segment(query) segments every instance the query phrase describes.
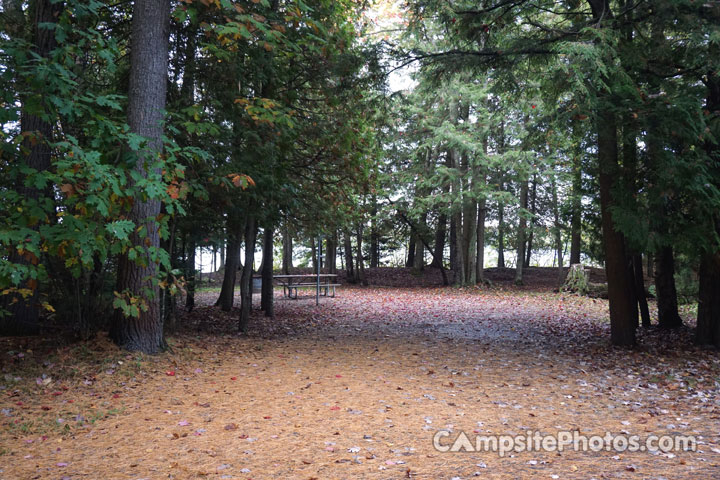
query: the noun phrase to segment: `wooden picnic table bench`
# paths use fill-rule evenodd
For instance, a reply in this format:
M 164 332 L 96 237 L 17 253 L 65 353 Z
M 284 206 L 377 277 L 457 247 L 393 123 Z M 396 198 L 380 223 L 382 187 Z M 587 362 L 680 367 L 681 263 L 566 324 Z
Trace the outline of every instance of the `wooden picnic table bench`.
M 335 288 L 342 285 L 337 282 L 337 274 L 289 274 L 285 275 L 274 275 L 273 278 L 283 286 L 283 295 L 292 299 L 298 299 L 298 288 L 315 288 L 318 295 L 334 298 L 336 292 Z M 318 285 L 318 276 L 321 282 Z

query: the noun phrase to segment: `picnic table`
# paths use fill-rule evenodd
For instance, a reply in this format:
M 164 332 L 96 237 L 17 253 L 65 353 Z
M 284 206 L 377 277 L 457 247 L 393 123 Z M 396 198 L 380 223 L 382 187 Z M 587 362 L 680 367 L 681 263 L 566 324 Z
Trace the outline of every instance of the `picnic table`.
M 273 278 L 283 286 L 283 290 L 284 296 L 293 299 L 298 299 L 298 288 L 315 288 L 318 295 L 322 295 L 328 297 L 335 297 L 335 287 L 340 286 L 337 282 L 337 274 L 288 274 L 286 275 L 274 275 Z

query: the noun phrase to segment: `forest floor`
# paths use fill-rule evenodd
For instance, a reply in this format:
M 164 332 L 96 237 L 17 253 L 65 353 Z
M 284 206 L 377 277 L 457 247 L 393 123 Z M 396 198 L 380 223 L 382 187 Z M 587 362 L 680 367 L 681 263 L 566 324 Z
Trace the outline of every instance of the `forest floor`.
M 536 282 L 522 288 L 512 287 L 499 271 L 492 287 L 459 289 L 428 286 L 437 280 L 428 274 L 424 284 L 407 273 L 383 273 L 394 280 L 383 282 L 374 276 L 369 287 L 341 286 L 336 298 L 322 298 L 318 307 L 310 293 L 298 300 L 286 300 L 277 291 L 274 320 L 254 311 L 251 331 L 246 336 L 235 333 L 238 312 L 223 313 L 211 306 L 219 292 L 207 288 L 197 295 L 199 307 L 183 318 L 183 332 L 168 338 L 173 351 L 153 357 L 121 352 L 103 336 L 88 342 L 59 345 L 57 338 L 0 339 L 0 479 L 269 479 L 530 478 L 567 479 L 614 478 L 643 479 L 718 478 L 720 470 L 720 355 L 692 346 L 692 308 L 684 312 L 689 326 L 673 333 L 652 329 L 639 332 L 639 345 L 634 351 L 610 347 L 607 301 L 553 292 L 555 273 L 538 271 Z M 693 436 L 697 451 L 640 452 L 616 451 L 526 451 L 501 454 L 494 452 L 442 452 L 433 447 L 433 437 L 440 431 L 440 445 L 448 445 L 463 432 L 473 445 L 478 435 L 551 435 L 572 431 L 587 438 L 597 435 L 638 435 L 642 446 L 647 436 Z

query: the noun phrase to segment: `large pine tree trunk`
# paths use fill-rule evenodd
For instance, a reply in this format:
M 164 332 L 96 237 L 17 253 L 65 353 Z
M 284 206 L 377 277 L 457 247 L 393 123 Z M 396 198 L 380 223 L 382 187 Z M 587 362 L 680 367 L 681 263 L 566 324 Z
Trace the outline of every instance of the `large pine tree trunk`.
M 524 262 L 524 267 L 529 268 L 532 255 L 533 242 L 536 211 L 537 183 L 537 179 L 536 174 L 533 174 L 532 187 L 530 197 L 530 212 L 532 216 L 530 222 L 525 255 Z
M 40 301 L 36 285 L 25 283 L 20 288 L 29 288 L 33 293 L 27 298 L 17 295 L 2 296 L 3 302 L 0 306 L 8 310 L 9 316 L 0 317 L 0 335 L 33 335 L 39 332 Z M 51 164 L 51 149 L 48 142 L 52 141 L 53 126 L 51 122 L 39 116 L 28 113 L 25 105 L 23 105 L 20 124 L 23 137 L 23 151 L 28 152 L 24 163 L 30 168 L 39 172 L 47 170 Z M 64 7 L 64 2 L 52 2 L 48 0 L 39 0 L 29 5 L 34 6 L 33 35 L 33 52 L 43 58 L 48 58 L 57 45 L 53 26 L 57 23 L 59 15 Z M 7 1 L 4 5 L 4 19 L 17 21 L 17 23 L 3 25 L 8 32 L 20 35 L 24 26 L 21 2 L 11 6 Z M 33 187 L 27 187 L 21 183 L 17 190 L 20 195 L 29 202 L 37 202 L 43 197 L 52 198 L 52 192 L 48 190 L 43 191 Z M 21 265 L 38 264 L 38 258 L 28 258 L 13 249 L 8 259 L 10 263 Z
M 284 229 L 283 236 L 283 246 L 282 269 L 282 273 L 286 275 L 290 273 L 290 271 L 293 267 L 293 259 L 292 261 L 293 250 L 292 237 L 289 230 L 287 224 Z
M 558 194 L 557 181 L 553 175 L 552 182 L 552 206 L 554 221 L 554 232 L 556 253 L 558 268 L 558 274 L 557 283 L 558 289 L 563 285 L 565 278 L 563 260 L 563 252 L 562 235 Z
M 435 234 L 435 239 L 433 247 L 433 260 L 430 266 L 438 268 L 442 265 L 445 247 L 445 243 L 447 234 L 447 216 L 445 213 L 441 213 L 438 217 L 438 222 Z
M 454 238 L 455 261 L 454 270 L 454 282 L 458 285 L 464 284 L 466 275 L 465 272 L 464 245 L 462 227 L 462 212 L 458 210 L 459 211 L 453 213 L 452 217 L 453 219 L 451 223 L 454 230 L 453 238 Z
M 356 265 L 357 269 L 357 278 L 359 282 L 363 285 L 368 285 L 367 279 L 365 274 L 365 270 L 363 254 L 362 248 L 363 236 L 363 227 L 362 223 L 358 223 L 357 230 L 357 253 L 356 251 L 357 257 Z
M 220 294 L 216 304 L 220 306 L 222 311 L 228 312 L 232 309 L 234 302 L 234 296 L 237 273 L 240 267 L 240 247 L 242 240 L 244 222 L 236 220 L 232 215 L 228 215 L 226 231 L 229 237 L 227 241 L 226 263 L 224 273 L 223 281 Z
M 466 260 L 465 275 L 465 284 L 474 286 L 477 282 L 477 222 L 478 208 L 477 203 L 474 199 L 470 199 L 466 207 L 463 215 L 465 219 L 464 232 L 466 250 L 465 255 Z
M 355 283 L 356 281 L 352 251 L 352 245 L 351 234 L 349 230 L 345 230 L 343 237 L 344 243 L 344 256 L 345 260 L 346 280 L 350 283 Z
M 337 231 L 334 231 L 332 236 L 328 237 L 326 241 L 326 247 L 325 264 L 327 273 L 332 274 L 337 274 L 337 248 L 338 238 Z
M 412 268 L 415 263 L 416 246 L 417 240 L 417 235 L 415 231 L 411 230 L 409 237 L 409 241 L 407 249 L 407 255 L 405 267 L 408 268 Z
M 318 268 L 318 255 L 316 243 L 314 238 L 310 238 L 311 260 L 311 264 L 313 272 L 316 272 Z
M 502 202 L 498 202 L 498 255 L 497 268 L 505 268 L 505 260 L 504 256 L 505 246 L 505 237 L 504 239 L 505 232 L 504 209 L 504 205 Z
M 618 175 L 618 155 L 616 118 L 612 112 L 602 111 L 597 116 L 599 178 L 603 237 L 611 326 L 611 340 L 614 345 L 630 346 L 635 344 L 635 334 L 637 323 L 637 304 L 634 294 L 633 281 L 629 276 L 629 260 L 625 251 L 625 240 L 623 234 L 616 230 L 611 211 L 614 204 L 612 190 Z
M 699 297 L 697 318 L 696 343 L 703 345 L 714 345 L 720 348 L 720 253 L 705 253 L 701 259 L 699 274 Z
M 674 275 L 674 257 L 672 247 L 662 247 L 656 256 L 655 283 L 657 296 L 658 316 L 658 323 L 661 328 L 674 328 L 682 326 L 682 320 L 679 315 L 678 311 L 677 296 Z
M 168 45 L 170 6 L 169 0 L 136 0 L 133 9 L 130 61 L 131 65 L 128 99 L 128 123 L 132 132 L 149 139 L 143 151 L 138 152 L 138 160 L 135 169 L 142 176 L 148 176 L 148 165 L 156 162 L 162 149 L 163 117 L 166 97 L 168 62 Z M 160 212 L 161 204 L 159 199 L 149 198 L 135 198 L 129 217 L 137 225 L 145 227 L 142 237 L 136 229 L 132 236 L 132 244 L 141 248 L 143 252 L 136 261 L 130 261 L 127 254 L 121 256 L 118 263 L 117 290 L 122 293 L 127 292 L 137 298 L 141 298 L 145 306 L 137 317 L 127 317 L 119 310 L 115 311 L 110 337 L 122 348 L 150 353 L 156 353 L 164 347 L 162 319 L 160 315 L 159 290 L 155 282 L 159 268 L 148 250 L 161 246 L 156 219 Z
M 379 236 L 377 226 L 377 215 L 378 213 L 377 196 L 373 194 L 372 198 L 371 217 L 370 246 L 370 268 L 375 268 L 379 267 L 380 258 L 380 253 Z
M 487 201 L 485 198 L 481 198 L 478 203 L 478 211 L 476 231 L 477 240 L 476 241 L 476 283 L 486 283 L 484 275 L 484 264 L 485 258 L 484 254 L 485 244 L 485 231 L 486 209 Z
M 699 274 L 699 301 L 697 319 L 696 342 L 700 344 L 712 344 L 720 348 L 720 250 L 715 240 L 710 242 L 706 252 L 702 255 Z M 707 89 L 706 110 L 712 114 L 707 123 L 716 127 L 720 110 L 720 75 L 712 71 L 707 73 Z M 713 172 L 716 176 L 720 175 L 720 151 L 716 134 L 715 138 L 706 140 L 705 148 Z M 720 217 L 716 214 L 708 217 L 708 231 L 713 239 L 720 238 Z
M 246 220 L 244 238 L 245 246 L 244 265 L 240 280 L 240 289 L 241 303 L 239 321 L 239 332 L 247 332 L 249 324 L 252 307 L 252 282 L 255 247 L 257 232 L 256 221 L 254 215 L 249 214 Z
M 574 159 L 573 170 L 572 195 L 571 233 L 570 258 L 569 260 L 571 265 L 580 263 L 581 249 L 581 232 L 582 212 L 581 169 L 579 155 Z
M 262 279 L 261 294 L 261 308 L 267 317 L 274 317 L 273 276 L 273 269 L 274 257 L 273 253 L 274 243 L 274 229 L 271 227 L 266 227 L 264 231 L 263 244 L 263 258 L 261 274 Z
M 635 282 L 635 291 L 640 311 L 642 326 L 646 328 L 650 327 L 650 320 L 649 309 L 647 301 L 643 271 L 642 258 L 642 254 L 635 254 L 632 258 L 633 270 Z
M 416 238 L 415 247 L 415 252 L 413 256 L 413 268 L 418 271 L 423 271 L 425 264 L 425 251 L 424 242 Z M 427 214 L 423 213 L 420 217 L 420 221 L 418 223 L 418 231 L 417 236 L 424 235 L 427 228 Z

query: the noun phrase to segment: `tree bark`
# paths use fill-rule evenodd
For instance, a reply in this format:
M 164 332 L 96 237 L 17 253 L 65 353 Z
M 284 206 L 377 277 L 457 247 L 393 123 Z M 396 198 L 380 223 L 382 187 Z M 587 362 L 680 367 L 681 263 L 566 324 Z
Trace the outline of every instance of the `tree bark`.
M 555 177 L 553 175 L 551 184 L 552 190 L 552 205 L 554 220 L 554 232 L 558 269 L 557 288 L 559 289 L 563 284 L 565 279 L 564 268 L 563 254 L 562 233 L 560 219 L 560 210 L 559 206 L 557 182 Z
M 504 205 L 502 202 L 498 202 L 498 255 L 497 268 L 505 268 L 504 249 L 505 251 L 504 238 L 505 231 L 504 212 Z
M 265 312 L 265 316 L 270 317 L 274 317 L 274 290 L 273 286 L 274 240 L 274 229 L 271 227 L 266 227 L 264 231 L 263 244 L 263 259 L 261 273 L 262 280 L 261 291 L 261 309 Z
M 536 209 L 537 185 L 537 177 L 535 173 L 533 176 L 532 185 L 530 196 L 530 212 L 532 216 L 530 221 L 528 238 L 524 261 L 524 267 L 529 268 L 532 255 L 533 240 L 534 236 L 535 217 L 537 212 Z
M 357 268 L 357 278 L 360 283 L 365 286 L 368 285 L 367 279 L 366 279 L 364 263 L 362 248 L 363 232 L 363 227 L 362 223 L 358 223 L 357 230 L 357 260 L 356 264 Z
M 631 346 L 635 344 L 635 333 L 637 322 L 637 302 L 634 295 L 633 280 L 629 278 L 628 259 L 625 250 L 625 240 L 623 234 L 616 230 L 611 211 L 614 204 L 612 189 L 618 177 L 617 123 L 614 113 L 607 111 L 599 111 L 596 118 L 598 138 L 598 155 L 601 211 L 606 274 L 608 282 L 608 292 L 611 328 L 611 340 L 614 345 Z
M 580 158 L 578 153 L 573 160 L 572 200 L 571 229 L 570 264 L 579 264 L 581 253 L 581 233 L 582 211 L 582 179 Z
M 1 305 L 10 313 L 5 317 L 0 317 L 0 335 L 34 335 L 39 333 L 40 301 L 36 283 L 25 282 L 19 287 L 32 289 L 32 293 L 27 299 L 19 295 L 9 295 L 1 297 L 3 301 Z M 28 113 L 23 99 L 23 106 L 20 123 L 23 139 L 22 150 L 28 153 L 25 159 L 25 166 L 39 172 L 49 169 L 51 165 L 51 149 L 48 142 L 52 141 L 53 126 L 51 122 L 38 116 Z M 57 46 L 54 29 L 49 25 L 55 25 L 64 7 L 64 2 L 52 2 L 48 0 L 39 0 L 34 3 L 33 36 L 33 52 L 43 58 L 48 58 Z M 12 5 L 8 2 L 3 4 L 5 19 L 9 21 L 16 20 L 16 24 L 3 25 L 13 34 L 21 35 L 24 25 L 24 19 L 21 2 Z M 26 186 L 21 182 L 17 189 L 20 196 L 31 203 L 38 202 L 44 197 L 52 199 L 52 191 Z M 21 265 L 36 265 L 39 259 L 35 258 L 30 259 L 13 249 L 8 259 L 10 263 Z M 50 110 L 43 105 L 46 115 Z M 40 96 L 44 92 L 34 92 Z
M 380 253 L 379 236 L 377 226 L 377 217 L 378 213 L 377 196 L 373 194 L 372 198 L 371 217 L 370 244 L 370 268 L 375 268 L 379 267 Z
M 643 327 L 646 328 L 650 327 L 650 318 L 645 286 L 643 271 L 642 256 L 641 254 L 635 254 L 632 258 L 633 270 L 635 282 L 635 293 L 637 298 L 640 311 L 641 321 Z
M 713 253 L 705 253 L 701 258 L 699 274 L 699 297 L 697 318 L 696 343 L 703 345 L 713 345 L 720 348 L 720 295 L 717 293 L 720 292 L 720 253 L 717 252 Z
M 408 251 L 407 250 L 406 268 L 410 268 L 414 267 L 416 250 L 417 236 L 416 232 L 413 230 L 411 230 L 409 238 Z
M 282 270 L 283 274 L 287 275 L 293 267 L 293 262 L 292 258 L 293 252 L 293 247 L 292 238 L 286 221 L 286 224 L 283 233 L 283 249 L 282 266 Z
M 418 271 L 423 271 L 425 264 L 425 250 L 423 242 L 416 239 L 415 244 L 415 252 L 413 256 L 413 268 Z M 420 217 L 420 221 L 418 223 L 418 235 L 424 235 L 424 233 L 427 229 L 427 213 L 423 213 Z
M 712 240 L 701 257 L 699 276 L 699 299 L 697 319 L 696 342 L 700 344 L 711 344 L 720 348 L 720 251 L 716 238 L 720 238 L 720 216 L 715 213 L 708 215 L 708 231 Z M 706 110 L 711 113 L 711 117 L 707 121 L 709 126 L 717 123 L 720 112 L 720 75 L 716 72 L 710 71 L 707 75 L 707 89 Z M 705 147 L 708 159 L 716 179 L 720 173 L 720 154 L 716 135 L 714 140 L 710 139 L 706 140 Z
M 466 252 L 465 255 L 466 260 L 465 275 L 465 284 L 474 286 L 477 282 L 477 247 L 478 233 L 477 229 L 478 213 L 478 207 L 477 203 L 474 199 L 470 199 L 463 215 L 467 216 L 468 220 L 465 224 Z
M 337 274 L 337 246 L 338 238 L 337 231 L 333 231 L 333 235 L 326 239 L 326 247 L 325 264 L 327 273 L 332 274 Z
M 245 333 L 248 329 L 252 307 L 252 281 L 255 247 L 257 232 L 256 221 L 253 214 L 249 214 L 246 219 L 244 239 L 245 241 L 245 259 L 240 281 L 240 289 L 241 303 L 239 321 L 239 331 Z
M 311 264 L 313 272 L 316 272 L 318 268 L 318 255 L 317 248 L 315 240 L 315 238 L 311 238 L 310 240 L 311 244 L 310 246 L 311 250 Z
M 349 230 L 345 230 L 343 237 L 344 239 L 344 252 L 345 262 L 346 278 L 349 283 L 356 283 L 356 278 L 353 263 L 352 247 L 351 234 Z
M 130 61 L 131 65 L 128 101 L 128 123 L 132 132 L 148 139 L 145 149 L 139 153 L 135 170 L 145 178 L 150 172 L 149 168 L 157 159 L 162 149 L 163 115 L 166 100 L 170 4 L 169 0 L 136 0 L 133 11 Z M 125 317 L 121 310 L 116 309 L 110 334 L 114 342 L 123 348 L 153 354 L 164 348 L 162 319 L 160 315 L 159 292 L 156 280 L 158 267 L 150 253 L 150 248 L 159 248 L 160 242 L 156 218 L 160 212 L 161 204 L 158 198 L 135 198 L 129 217 L 136 225 L 144 227 L 141 233 L 136 229 L 132 236 L 132 244 L 142 250 L 136 261 L 130 261 L 126 253 L 121 256 L 118 263 L 117 291 L 139 299 L 145 306 L 137 317 Z
M 682 326 L 682 320 L 679 315 L 678 311 L 677 296 L 674 275 L 674 256 L 672 247 L 667 246 L 660 249 L 656 254 L 655 283 L 657 296 L 658 316 L 658 325 L 662 328 L 676 328 Z
M 478 203 L 478 211 L 476 231 L 477 238 L 476 243 L 476 282 L 479 284 L 486 283 L 486 280 L 484 276 L 484 265 L 485 233 L 486 207 L 487 201 L 483 196 Z
M 240 247 L 242 239 L 244 222 L 234 218 L 232 214 L 228 214 L 226 231 L 229 237 L 227 240 L 226 265 L 220 294 L 216 304 L 220 306 L 222 311 L 228 312 L 232 309 L 234 302 L 234 296 L 237 273 L 240 267 Z
M 435 235 L 435 239 L 433 247 L 433 260 L 430 265 L 430 266 L 438 268 L 442 265 L 445 247 L 445 243 L 447 235 L 447 216 L 445 213 L 441 213 L 438 217 L 438 223 Z

